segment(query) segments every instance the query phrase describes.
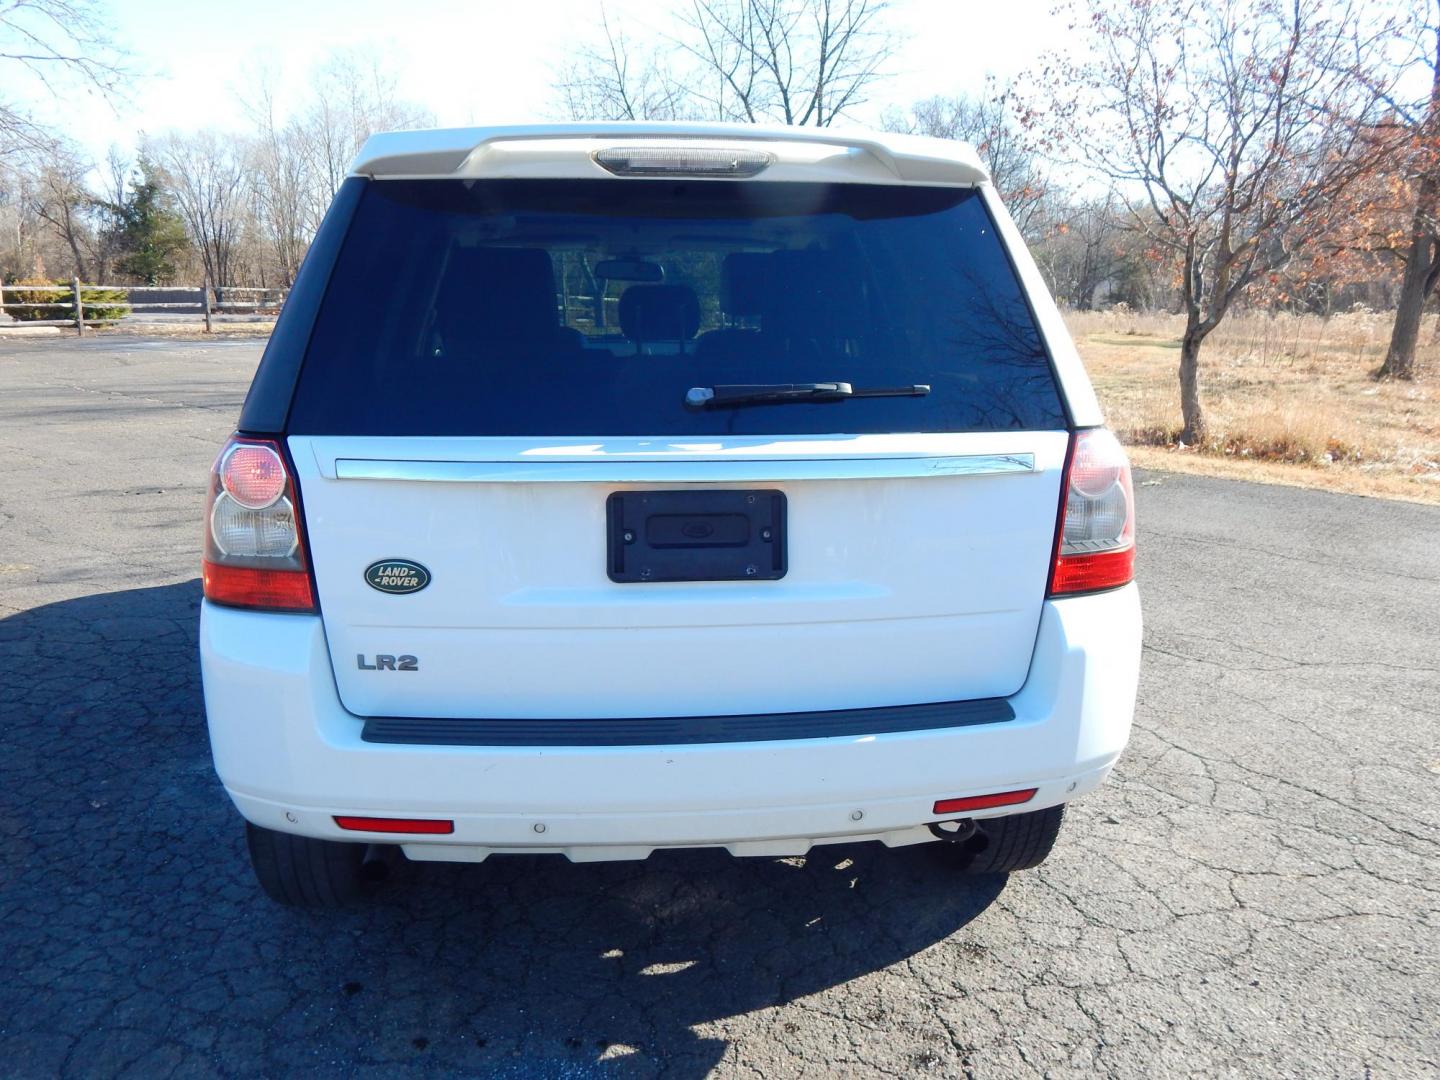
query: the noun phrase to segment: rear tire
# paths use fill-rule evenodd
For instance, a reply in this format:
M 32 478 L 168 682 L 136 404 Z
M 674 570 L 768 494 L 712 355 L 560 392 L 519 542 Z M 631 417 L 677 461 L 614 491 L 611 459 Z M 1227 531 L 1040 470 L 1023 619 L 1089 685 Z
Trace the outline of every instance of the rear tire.
M 942 859 L 957 869 L 970 874 L 1006 873 L 1032 868 L 1042 863 L 1052 850 L 1060 831 L 1065 809 L 1063 804 L 1037 811 L 977 820 L 975 833 L 965 841 L 933 844 Z
M 328 908 L 341 906 L 355 898 L 362 887 L 362 866 L 365 850 L 364 844 L 324 840 L 278 832 L 246 822 L 247 845 L 254 874 L 265 893 L 273 900 L 291 907 Z

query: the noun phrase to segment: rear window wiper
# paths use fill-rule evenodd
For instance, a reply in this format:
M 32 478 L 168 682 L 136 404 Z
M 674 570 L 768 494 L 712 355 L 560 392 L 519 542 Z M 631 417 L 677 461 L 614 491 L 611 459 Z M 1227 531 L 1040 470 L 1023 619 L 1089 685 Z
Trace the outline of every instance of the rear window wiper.
M 914 384 L 909 386 L 858 388 L 847 382 L 813 382 L 809 383 L 716 385 L 712 387 L 692 387 L 686 393 L 685 404 L 693 408 L 709 408 L 772 403 L 837 401 L 852 398 L 918 396 L 927 395 L 931 389 L 928 384 Z

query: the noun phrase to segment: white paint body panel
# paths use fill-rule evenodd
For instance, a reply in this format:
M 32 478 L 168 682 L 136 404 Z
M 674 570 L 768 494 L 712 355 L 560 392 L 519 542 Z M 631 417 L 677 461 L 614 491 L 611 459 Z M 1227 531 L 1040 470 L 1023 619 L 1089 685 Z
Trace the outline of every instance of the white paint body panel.
M 924 840 L 935 800 L 1034 786 L 1040 789 L 1026 810 L 1070 801 L 1101 782 L 1126 744 L 1133 713 L 1140 655 L 1140 609 L 1135 585 L 1109 592 L 1045 602 L 1025 685 L 1010 700 L 1017 719 L 1003 724 L 871 736 L 736 744 L 639 747 L 525 748 L 401 746 L 364 743 L 361 720 L 345 709 L 336 692 L 320 618 L 245 612 L 204 604 L 200 640 L 209 730 L 218 774 L 242 815 L 261 826 L 330 839 L 397 839 L 338 830 L 333 814 L 453 817 L 456 832 L 406 847 L 417 858 L 479 859 L 494 851 L 556 851 L 578 859 L 636 858 L 660 846 L 724 846 L 743 854 L 799 854 L 816 842 L 875 839 L 894 844 Z
M 671 443 L 658 439 L 526 440 L 291 437 L 323 618 L 342 702 L 360 716 L 579 718 L 719 715 L 856 708 L 1004 696 L 1025 682 L 1048 575 L 1067 434 L 1013 433 L 713 440 Z M 743 464 L 744 485 L 783 491 L 788 498 L 788 574 L 778 581 L 616 584 L 606 574 L 606 498 L 616 490 L 736 487 L 719 479 L 731 464 Z M 473 483 L 341 478 L 337 461 L 437 463 L 484 468 Z M 363 580 L 366 567 L 384 558 L 414 560 L 431 570 L 431 585 L 409 596 L 380 593 Z M 356 658 L 381 653 L 419 656 L 417 672 L 364 671 Z M 989 456 L 1032 460 L 1028 470 L 966 474 L 965 462 Z M 856 475 L 850 445 L 864 466 L 919 462 L 918 475 Z M 563 462 L 580 478 L 526 482 Z M 648 483 L 618 481 L 616 470 L 642 464 Z M 787 480 L 803 464 L 808 478 Z

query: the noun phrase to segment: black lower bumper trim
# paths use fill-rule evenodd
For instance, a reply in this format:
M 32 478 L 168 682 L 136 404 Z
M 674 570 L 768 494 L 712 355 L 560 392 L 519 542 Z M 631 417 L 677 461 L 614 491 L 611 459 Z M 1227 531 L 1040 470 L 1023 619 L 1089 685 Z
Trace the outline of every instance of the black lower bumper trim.
M 618 746 L 734 743 L 853 736 L 955 728 L 1009 722 L 1016 717 L 1007 699 L 989 699 L 848 710 L 725 716 L 602 719 L 504 719 L 366 718 L 362 734 L 365 742 L 394 744 L 476 746 Z

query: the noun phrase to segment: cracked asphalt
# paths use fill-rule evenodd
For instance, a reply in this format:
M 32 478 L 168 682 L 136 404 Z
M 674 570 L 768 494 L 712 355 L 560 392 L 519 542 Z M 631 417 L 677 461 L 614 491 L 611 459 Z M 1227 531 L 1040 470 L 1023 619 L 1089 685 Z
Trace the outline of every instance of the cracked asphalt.
M 353 911 L 301 914 L 271 906 L 251 880 L 237 817 L 211 772 L 195 651 L 199 525 L 207 465 L 233 422 L 261 347 L 257 342 L 112 338 L 0 342 L 0 1076 L 689 1077 L 709 1075 L 1434 1077 L 1440 1060 L 1440 940 L 1435 861 L 1440 839 L 1440 509 L 1151 472 L 1138 478 L 1147 651 L 1133 742 L 1108 787 L 1074 806 L 1056 853 L 1043 868 L 1004 879 L 956 879 L 921 849 L 824 848 L 807 860 L 737 860 L 716 852 L 665 853 L 643 863 L 585 865 L 518 855 L 477 866 L 413 865 Z

